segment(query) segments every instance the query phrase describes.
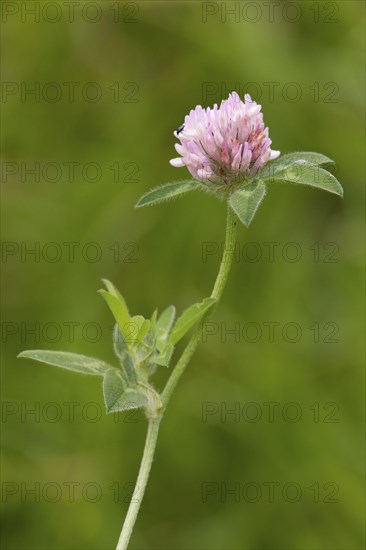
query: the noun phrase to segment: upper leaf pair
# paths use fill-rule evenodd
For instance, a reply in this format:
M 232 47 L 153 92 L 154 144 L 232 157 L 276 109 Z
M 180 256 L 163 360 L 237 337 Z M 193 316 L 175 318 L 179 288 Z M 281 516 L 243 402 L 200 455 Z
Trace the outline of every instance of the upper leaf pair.
M 250 179 L 228 189 L 228 201 L 231 208 L 237 215 L 241 222 L 248 226 L 251 222 L 266 193 L 266 187 L 268 183 L 276 183 L 287 182 L 315 187 L 325 190 L 343 197 L 343 189 L 336 177 L 320 166 L 333 164 L 333 161 L 324 155 L 312 152 L 299 152 L 297 153 L 290 153 L 269 162 Z M 210 191 L 210 185 L 204 185 L 200 182 L 195 180 L 185 180 L 164 185 L 153 189 L 141 197 L 135 207 L 140 207 L 157 204 L 182 195 L 193 189 Z

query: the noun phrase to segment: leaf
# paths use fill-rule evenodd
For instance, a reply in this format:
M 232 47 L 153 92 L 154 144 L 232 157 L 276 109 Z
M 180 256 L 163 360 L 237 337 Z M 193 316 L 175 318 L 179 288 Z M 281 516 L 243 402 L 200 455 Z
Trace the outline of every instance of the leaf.
M 161 351 L 165 345 L 169 336 L 176 314 L 176 310 L 174 306 L 170 305 L 165 309 L 159 317 L 156 326 L 156 335 L 157 339 L 156 344 L 157 348 Z
M 137 315 L 130 318 L 129 323 L 125 324 L 123 328 L 126 341 L 129 344 L 135 345 L 139 343 L 146 335 L 149 331 L 151 323 L 150 320 L 146 320 L 142 315 Z
M 160 354 L 151 358 L 151 362 L 158 365 L 168 367 L 174 350 L 174 346 L 172 344 L 168 344 L 161 352 Z
M 288 168 L 295 164 L 304 164 L 314 166 L 318 166 L 328 164 L 334 164 L 334 161 L 328 157 L 319 153 L 309 152 L 295 152 L 293 153 L 289 153 L 269 162 L 256 174 L 256 178 L 268 183 L 277 181 L 277 174 Z
M 155 309 L 151 317 L 151 323 L 152 327 L 154 327 L 156 323 L 158 311 L 159 310 Z
M 114 350 L 120 362 L 121 369 L 128 384 L 129 385 L 135 385 L 137 382 L 137 378 L 135 365 L 133 359 L 126 342 L 117 323 L 114 328 L 113 338 Z
M 282 167 L 287 166 L 295 162 L 300 161 L 305 161 L 310 164 L 315 165 L 334 164 L 334 161 L 328 157 L 322 154 L 314 152 L 292 152 L 281 156 L 274 160 L 269 162 L 264 168 L 263 170 L 270 169 L 279 169 Z M 259 179 L 261 177 L 258 172 Z
M 126 351 L 128 351 L 128 346 L 126 341 L 122 333 L 118 324 L 117 322 L 114 326 L 113 333 L 113 343 L 114 351 L 117 357 L 121 360 L 123 357 Z
M 114 285 L 110 281 L 106 279 L 102 279 L 102 281 L 106 287 L 109 293 L 117 298 L 121 304 L 124 310 L 126 315 L 129 316 L 128 309 L 125 301 L 122 295 Z
M 133 352 L 136 363 L 139 364 L 146 360 L 152 353 L 154 349 L 155 345 L 156 335 L 156 323 L 157 311 L 155 310 L 152 316 L 151 321 L 146 320 L 145 324 L 142 324 L 137 338 L 141 338 L 139 342 L 133 346 Z
M 144 319 L 143 322 L 140 327 L 137 337 L 137 342 L 139 342 L 144 339 L 144 338 L 147 334 L 149 331 L 151 324 L 150 320 Z
M 113 345 L 114 351 L 116 355 L 119 359 L 122 359 L 126 351 L 128 351 L 128 345 L 124 336 L 122 333 L 118 323 L 115 323 L 113 331 Z
M 153 349 L 149 344 L 144 341 L 140 341 L 133 349 L 133 351 L 136 363 L 139 364 L 146 360 L 152 353 Z
M 142 196 L 137 203 L 135 207 L 139 208 L 156 204 L 175 198 L 196 188 L 199 188 L 200 184 L 195 180 L 182 180 L 184 181 L 179 181 L 165 184 L 154 188 Z
M 169 344 L 175 345 L 188 331 L 192 326 L 200 320 L 203 316 L 214 304 L 216 300 L 212 298 L 205 298 L 202 302 L 194 304 L 184 311 L 182 315 L 178 318 L 169 339 Z
M 237 215 L 242 223 L 244 223 L 248 228 L 256 212 L 266 193 L 266 188 L 263 182 L 256 180 L 233 192 L 229 199 L 229 203 L 232 209 Z
M 62 368 L 83 374 L 101 376 L 111 367 L 106 362 L 96 359 L 77 354 L 66 352 L 42 350 L 28 350 L 20 353 L 17 357 L 31 359 L 54 366 Z
M 141 315 L 136 315 L 132 317 L 131 316 L 130 322 L 133 323 L 134 323 L 135 327 L 136 331 L 135 329 L 136 337 L 141 327 L 145 320 L 145 318 Z
M 157 316 L 158 312 L 156 308 L 151 317 L 149 330 L 144 340 L 147 344 L 154 346 L 156 341 L 156 332 Z
M 130 320 L 128 312 L 124 307 L 123 302 L 120 301 L 118 297 L 114 295 L 103 289 L 98 291 L 102 296 L 105 300 L 118 324 L 123 335 L 127 343 L 128 341 L 128 330 L 127 328 Z
M 111 368 L 104 374 L 103 385 L 103 392 L 107 413 L 127 410 L 139 408 L 145 406 L 149 399 L 137 388 L 129 388 L 120 372 L 117 369 Z
M 308 185 L 314 187 L 319 188 L 343 197 L 343 188 L 334 175 L 318 166 L 311 165 L 305 161 L 297 161 L 289 166 L 277 172 L 274 177 L 276 182 L 288 182 L 303 185 Z
M 135 385 L 137 382 L 137 377 L 135 364 L 132 356 L 129 350 L 127 350 L 124 355 L 121 361 L 120 365 L 125 377 L 129 384 L 130 385 Z

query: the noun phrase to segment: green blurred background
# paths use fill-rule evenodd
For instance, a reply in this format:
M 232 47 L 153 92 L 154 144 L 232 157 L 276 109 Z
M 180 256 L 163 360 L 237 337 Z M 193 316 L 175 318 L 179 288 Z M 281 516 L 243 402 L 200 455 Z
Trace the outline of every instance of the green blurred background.
M 336 173 L 345 189 L 345 199 L 314 190 L 284 186 L 271 188 L 250 229 L 238 228 L 238 246 L 242 256 L 236 258 L 224 297 L 216 312 L 217 333 L 201 345 L 179 385 L 162 424 L 158 448 L 147 492 L 131 543 L 131 550 L 358 550 L 364 547 L 363 446 L 363 327 L 364 71 L 364 3 L 359 1 L 279 3 L 119 2 L 81 2 L 72 17 L 62 1 L 62 18 L 49 2 L 39 2 L 39 22 L 25 11 L 36 3 L 3 2 L 3 207 L 3 412 L 2 427 L 3 549 L 106 549 L 114 547 L 127 509 L 126 500 L 137 473 L 146 427 L 143 415 L 104 416 L 100 382 L 15 358 L 23 348 L 64 349 L 114 361 L 111 344 L 112 317 L 96 292 L 105 276 L 119 286 L 134 313 L 148 314 L 173 302 L 179 311 L 210 293 L 220 259 L 218 251 L 203 260 L 202 251 L 207 241 L 220 246 L 224 234 L 225 207 L 213 198 L 193 193 L 173 203 L 141 211 L 132 208 L 140 195 L 156 184 L 187 177 L 185 170 L 172 168 L 167 161 L 175 156 L 173 131 L 196 104 L 213 105 L 233 90 L 250 92 L 262 105 L 275 150 L 317 150 L 337 160 Z M 155 380 L 160 389 L 168 374 L 162 367 Z M 224 331 L 238 325 L 241 332 L 239 340 Z M 39 163 L 40 180 L 26 171 Z M 24 247 L 38 247 L 40 253 L 24 255 Z M 265 243 L 276 243 L 272 262 Z M 240 419 L 224 412 L 239 406 Z M 267 334 L 270 322 L 276 323 L 272 341 Z M 74 261 L 69 257 L 70 242 L 76 243 Z M 69 497 L 70 483 L 76 483 L 74 500 Z M 235 486 L 241 491 L 237 498 L 228 492 Z M 74 177 L 69 177 L 70 163 L 76 163 Z M 74 101 L 69 94 L 70 81 L 74 83 Z M 24 92 L 32 86 L 40 97 Z M 237 15 L 225 15 L 225 10 L 235 8 Z M 208 402 L 213 413 L 203 417 Z M 274 498 L 269 498 L 269 483 L 274 487 Z M 213 495 L 203 493 L 209 482 Z

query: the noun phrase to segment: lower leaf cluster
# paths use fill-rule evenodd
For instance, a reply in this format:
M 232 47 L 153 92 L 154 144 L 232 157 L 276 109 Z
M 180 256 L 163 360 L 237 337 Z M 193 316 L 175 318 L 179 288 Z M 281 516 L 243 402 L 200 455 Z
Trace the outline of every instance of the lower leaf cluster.
M 86 375 L 102 376 L 103 380 L 103 393 L 107 413 L 139 408 L 143 408 L 149 418 L 158 416 L 163 411 L 163 404 L 159 392 L 155 389 L 150 380 L 158 366 L 169 367 L 175 345 L 214 305 L 215 299 L 208 298 L 191 306 L 175 321 L 176 311 L 174 306 L 167 307 L 159 317 L 156 309 L 149 320 L 140 315 L 131 316 L 123 297 L 110 281 L 104 280 L 105 288 L 99 291 L 105 300 L 116 321 L 113 333 L 113 348 L 119 364 L 115 367 L 101 360 L 69 352 L 42 350 L 33 350 L 23 351 L 18 357 L 28 358 Z

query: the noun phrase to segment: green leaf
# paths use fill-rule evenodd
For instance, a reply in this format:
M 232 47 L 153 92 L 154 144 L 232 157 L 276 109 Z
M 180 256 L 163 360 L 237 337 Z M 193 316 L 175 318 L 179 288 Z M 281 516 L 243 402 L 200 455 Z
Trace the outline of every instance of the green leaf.
M 150 320 L 144 319 L 142 324 L 140 326 L 139 331 L 137 337 L 137 342 L 139 342 L 144 339 L 145 335 L 146 336 L 150 329 L 151 324 Z
M 171 344 L 167 344 L 165 348 L 163 350 L 162 349 L 160 354 L 151 358 L 151 362 L 158 365 L 168 367 L 174 350 L 174 346 Z
M 262 180 L 267 183 L 275 182 L 279 181 L 277 175 L 294 165 L 304 165 L 317 166 L 334 164 L 334 161 L 328 157 L 319 153 L 309 152 L 295 152 L 287 154 L 267 163 L 256 175 L 256 179 Z
M 157 311 L 155 310 L 152 316 L 151 321 L 146 320 L 142 323 L 138 333 L 138 342 L 134 344 L 132 351 L 137 364 L 144 362 L 152 353 L 154 349 L 155 345 L 156 335 L 156 323 Z
M 159 310 L 155 309 L 151 317 L 151 325 L 153 328 L 156 324 L 157 317 L 158 311 Z
M 135 386 L 137 383 L 137 377 L 135 363 L 130 352 L 127 350 L 121 360 L 120 364 L 124 377 L 128 383 L 129 386 Z
M 125 301 L 122 295 L 114 285 L 110 281 L 106 279 L 102 279 L 102 281 L 106 287 L 109 293 L 117 298 L 121 304 L 126 316 L 129 316 L 128 309 Z
M 314 152 L 292 152 L 281 156 L 274 160 L 269 162 L 263 169 L 264 172 L 267 168 L 270 170 L 272 169 L 277 170 L 289 165 L 295 162 L 300 161 L 305 161 L 313 165 L 321 165 L 334 164 L 334 161 L 328 157 L 322 154 Z M 257 174 L 260 180 L 261 179 L 261 171 Z
M 117 369 L 111 368 L 104 374 L 103 385 L 103 392 L 107 413 L 127 410 L 139 408 L 145 406 L 148 402 L 146 395 L 137 388 L 129 388 L 121 373 Z
M 249 226 L 256 212 L 266 193 L 266 186 L 260 181 L 256 180 L 233 192 L 229 199 L 229 203 L 232 209 L 237 215 L 242 223 Z
M 129 323 L 125 324 L 123 328 L 126 341 L 129 344 L 135 345 L 139 343 L 146 335 L 149 331 L 151 323 L 150 320 L 146 320 L 142 315 L 137 315 L 130 318 Z
M 113 333 L 113 345 L 114 351 L 117 357 L 121 360 L 128 349 L 128 346 L 126 341 L 122 333 L 118 324 L 117 322 L 114 326 Z
M 28 350 L 20 353 L 17 357 L 31 359 L 54 366 L 62 368 L 83 374 L 90 375 L 103 376 L 104 374 L 110 367 L 106 362 L 96 359 L 77 354 L 66 352 L 42 350 Z
M 142 196 L 136 204 L 136 208 L 158 204 L 165 201 L 175 198 L 196 188 L 199 188 L 200 184 L 195 180 L 182 180 L 184 181 L 179 181 L 165 184 L 154 188 Z
M 297 161 L 292 164 L 275 173 L 274 180 L 277 182 L 288 182 L 303 185 L 307 185 L 325 190 L 339 196 L 343 197 L 343 188 L 336 178 L 329 172 L 318 166 L 311 165 L 305 161 Z
M 128 336 L 129 336 L 127 328 L 130 320 L 128 312 L 125 308 L 123 302 L 116 296 L 103 289 L 98 291 L 102 296 L 105 300 L 119 326 L 121 331 L 127 343 L 128 341 Z
M 146 360 L 152 353 L 154 348 L 144 341 L 140 341 L 133 349 L 133 351 L 136 363 L 139 364 Z
M 166 343 L 168 339 L 176 314 L 176 310 L 174 306 L 170 305 L 163 311 L 158 320 L 156 326 L 156 335 L 157 339 L 156 341 L 156 345 L 159 350 L 162 350 Z
M 114 328 L 113 338 L 114 350 L 120 362 L 120 366 L 125 378 L 126 382 L 130 385 L 136 385 L 137 381 L 136 368 L 133 359 L 126 342 L 124 338 L 117 323 Z
M 203 316 L 214 304 L 216 300 L 212 298 L 205 298 L 202 302 L 194 304 L 184 311 L 182 315 L 178 318 L 169 339 L 169 344 L 175 345 L 188 331 L 191 327 L 199 321 Z

